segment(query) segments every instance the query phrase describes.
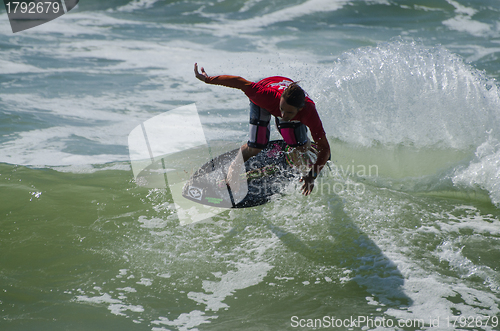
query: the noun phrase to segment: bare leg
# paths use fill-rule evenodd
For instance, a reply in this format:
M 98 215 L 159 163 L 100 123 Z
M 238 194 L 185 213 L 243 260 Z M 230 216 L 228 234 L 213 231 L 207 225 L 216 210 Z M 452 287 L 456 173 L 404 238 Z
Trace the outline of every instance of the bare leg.
M 249 144 L 244 144 L 240 149 L 240 150 L 236 157 L 232 162 L 228 169 L 227 176 L 227 182 L 230 186 L 233 191 L 238 191 L 240 186 L 239 179 L 240 172 L 244 170 L 243 165 L 245 161 L 258 154 L 262 149 L 254 148 L 247 145 Z
M 250 147 L 247 143 L 242 146 L 241 146 L 240 150 L 242 154 L 244 162 L 245 161 L 246 161 L 250 158 L 258 154 L 261 150 L 261 149 Z

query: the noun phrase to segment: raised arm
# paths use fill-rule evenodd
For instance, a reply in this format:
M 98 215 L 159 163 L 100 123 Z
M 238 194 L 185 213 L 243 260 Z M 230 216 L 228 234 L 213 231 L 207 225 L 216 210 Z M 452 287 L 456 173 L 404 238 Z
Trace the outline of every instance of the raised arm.
M 201 74 L 198 70 L 198 66 L 195 62 L 194 69 L 196 78 L 208 84 L 220 85 L 228 87 L 235 88 L 239 89 L 245 92 L 248 87 L 253 83 L 239 76 L 222 75 L 216 76 L 209 76 L 205 71 L 203 67 L 201 67 Z

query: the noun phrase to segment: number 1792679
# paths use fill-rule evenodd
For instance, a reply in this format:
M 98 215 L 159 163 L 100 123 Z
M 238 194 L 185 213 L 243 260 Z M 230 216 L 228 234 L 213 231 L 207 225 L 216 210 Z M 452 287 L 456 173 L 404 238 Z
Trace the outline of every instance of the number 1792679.
M 6 3 L 7 14 L 14 14 L 18 13 L 27 14 L 56 14 L 61 10 L 59 2 L 55 1 L 35 2 L 19 2 L 11 1 Z

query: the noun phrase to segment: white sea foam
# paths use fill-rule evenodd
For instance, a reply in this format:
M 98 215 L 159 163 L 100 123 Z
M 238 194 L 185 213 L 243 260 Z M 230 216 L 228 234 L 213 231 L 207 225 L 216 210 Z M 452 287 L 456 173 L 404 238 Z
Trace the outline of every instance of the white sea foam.
M 166 317 L 160 317 L 156 320 L 152 321 L 151 324 L 156 325 L 163 325 L 177 327 L 179 331 L 198 330 L 196 329 L 192 329 L 203 324 L 210 323 L 210 320 L 218 318 L 215 316 L 207 316 L 206 313 L 198 310 L 193 310 L 188 313 L 184 313 L 180 314 L 177 318 L 171 321 Z M 157 327 L 153 327 L 152 330 L 155 331 L 162 331 L 167 329 Z
M 139 282 L 136 282 L 136 284 L 147 286 L 151 286 L 153 283 L 153 281 L 151 279 L 147 278 L 141 278 Z
M 470 206 L 460 206 L 445 212 L 429 213 L 423 206 L 430 208 L 424 201 L 409 197 L 405 198 L 395 193 L 368 190 L 363 197 L 345 196 L 345 208 L 358 226 L 366 233 L 397 267 L 403 280 L 400 289 L 411 303 L 405 309 L 390 307 L 385 313 L 398 321 L 423 321 L 428 328 L 431 319 L 435 320 L 439 318 L 442 330 L 454 330 L 453 326 L 446 323 L 446 319 L 453 321 L 454 316 L 477 316 L 485 320 L 489 317 L 498 315 L 500 301 L 496 294 L 499 290 L 499 280 L 497 272 L 488 266 L 471 260 L 465 254 L 463 249 L 468 239 L 475 236 L 479 242 L 484 240 L 484 235 L 489 235 L 488 231 L 498 226 L 498 220 L 492 215 L 482 215 L 478 209 Z M 366 278 L 366 287 L 374 286 L 373 280 Z M 382 301 L 378 298 L 371 298 L 369 302 L 375 302 L 378 306 Z M 420 247 L 414 243 L 426 242 L 426 247 Z M 393 289 L 384 286 L 388 296 Z M 455 213 L 469 215 L 462 217 L 453 216 Z M 479 253 L 475 251 L 470 251 L 476 258 Z M 462 235 L 471 231 L 475 231 L 473 235 Z M 435 271 L 446 268 L 446 273 Z M 433 241 L 439 243 L 442 239 L 442 243 L 434 246 Z M 490 324 L 485 330 L 493 330 Z M 496 234 L 499 230 L 493 230 L 492 235 Z M 443 262 L 450 266 L 442 266 Z M 480 278 L 479 282 L 473 278 Z M 409 221 L 412 216 L 414 220 Z
M 13 62 L 14 61 L 1 60 L 0 58 L 0 72 L 5 75 L 10 74 L 32 73 L 40 73 L 46 71 L 31 65 L 24 64 Z
M 473 9 L 474 8 L 464 6 L 459 3 L 459 2 L 451 0 L 446 0 L 448 3 L 455 7 L 455 12 L 460 14 L 464 14 L 470 16 L 472 16 L 477 13 L 477 10 Z
M 144 216 L 140 216 L 138 220 L 141 224 L 142 223 L 141 227 L 151 229 L 159 229 L 163 228 L 168 225 L 168 220 L 157 218 L 148 219 Z
M 83 295 L 75 297 L 77 302 L 96 304 L 108 304 L 108 308 L 112 314 L 119 316 L 128 316 L 124 313 L 127 311 L 131 311 L 136 313 L 140 313 L 144 311 L 144 308 L 140 305 L 136 305 L 124 304 L 121 299 L 113 299 L 110 294 L 106 293 L 100 296 L 90 297 Z
M 430 147 L 464 149 L 479 145 L 488 138 L 487 130 L 491 129 L 498 135 L 497 129 L 500 122 L 500 98 L 498 89 L 494 81 L 490 82 L 474 69 L 464 63 L 460 58 L 441 47 L 431 48 L 412 42 L 396 41 L 376 47 L 369 47 L 344 54 L 318 82 L 312 92 L 319 109 L 327 110 L 323 115 L 325 128 L 330 137 L 335 137 L 347 142 L 368 146 L 380 143 L 387 146 L 402 144 L 418 147 Z
M 461 238 L 459 238 L 454 240 L 446 241 L 437 248 L 435 255 L 439 257 L 440 260 L 449 264 L 450 268 L 455 271 L 463 278 L 468 279 L 466 278 L 477 277 L 483 279 L 485 285 L 489 286 L 493 292 L 500 293 L 499 282 L 500 278 L 495 270 L 487 266 L 477 265 L 464 255 L 463 250 L 464 246 Z
M 483 60 L 489 57 L 495 57 L 495 54 L 500 53 L 500 47 L 486 47 L 479 45 L 472 45 L 450 45 L 449 47 L 451 50 L 460 52 L 464 58 L 466 62 L 470 63 Z
M 433 213 L 436 218 L 446 220 L 446 222 L 439 220 L 434 223 L 439 226 L 439 231 L 451 233 L 459 233 L 465 230 L 472 230 L 474 234 L 485 235 L 500 235 L 500 221 L 492 215 L 481 215 L 478 209 L 472 206 L 456 206 L 454 211 L 465 211 L 466 215 L 464 216 L 457 216 L 450 212 Z
M 452 179 L 454 184 L 459 187 L 474 188 L 479 188 L 485 190 L 489 193 L 491 200 L 495 205 L 500 206 L 500 143 L 495 139 L 489 139 L 488 141 L 480 145 L 476 151 L 476 158 L 471 162 L 467 168 L 463 169 L 457 169 Z
M 196 292 L 188 292 L 188 298 L 202 304 L 206 305 L 206 310 L 217 311 L 220 309 L 229 307 L 226 303 L 222 302 L 229 296 L 233 296 L 234 292 L 240 289 L 244 289 L 260 283 L 267 274 L 273 267 L 273 266 L 263 262 L 257 262 L 259 263 L 236 264 L 238 271 L 229 271 L 226 275 L 218 274 L 216 275 L 221 281 L 203 281 L 203 288 L 206 293 Z
M 302 3 L 259 16 L 244 20 L 226 20 L 220 21 L 215 24 L 199 24 L 196 26 L 213 30 L 219 36 L 230 35 L 243 32 L 248 33 L 258 31 L 266 27 L 276 23 L 290 21 L 305 16 L 320 12 L 336 11 L 350 2 L 346 0 L 309 0 Z
M 489 24 L 488 24 L 473 20 L 470 16 L 460 15 L 453 18 L 443 21 L 443 24 L 449 28 L 456 31 L 465 32 L 477 37 L 483 37 L 488 35 L 492 30 Z
M 114 304 L 121 303 L 121 301 L 117 299 L 113 299 L 109 294 L 106 293 L 100 296 L 89 297 L 84 295 L 76 297 L 76 300 L 82 302 L 93 303 L 98 304 L 105 303 Z
M 133 0 L 127 4 L 117 8 L 116 10 L 119 11 L 128 12 L 132 12 L 139 9 L 145 9 L 150 8 L 159 0 Z
M 478 11 L 474 8 L 463 6 L 459 2 L 451 0 L 447 0 L 448 3 L 455 7 L 455 13 L 458 15 L 453 18 L 441 22 L 450 29 L 455 30 L 461 32 L 465 32 L 477 37 L 485 37 L 491 35 L 493 29 L 489 24 L 485 23 L 472 19 L 472 18 Z
M 214 86 L 207 86 L 195 79 L 192 73 L 194 62 L 202 60 L 209 73 L 215 74 L 224 73 L 241 75 L 253 79 L 269 74 L 281 74 L 275 65 L 274 56 L 255 52 L 239 56 L 223 51 L 207 52 L 207 46 L 185 41 L 172 40 L 161 43 L 137 40 L 77 38 L 49 47 L 45 44 L 34 44 L 32 48 L 11 52 L 12 60 L 0 62 L 7 73 L 29 73 L 32 80 L 46 79 L 46 75 L 110 75 L 137 75 L 142 81 L 136 85 L 134 93 L 109 90 L 104 86 L 96 87 L 104 93 L 73 96 L 70 91 L 60 91 L 70 94 L 51 97 L 43 94 L 9 93 L 0 94 L 4 108 L 20 114 L 39 114 L 51 117 L 50 128 L 22 130 L 11 135 L 0 151 L 0 161 L 9 163 L 27 165 L 84 165 L 128 160 L 124 151 L 127 144 L 126 137 L 134 127 L 157 114 L 175 108 L 174 105 L 196 102 L 208 125 L 205 129 L 206 138 L 236 138 L 241 141 L 246 135 L 247 128 L 240 130 L 234 123 L 247 123 L 247 100 L 241 92 Z M 88 33 L 104 36 L 109 33 L 103 26 L 129 23 L 99 14 L 79 13 L 70 24 L 76 32 L 65 37 Z M 14 64 L 33 52 L 39 55 L 60 59 L 82 59 L 81 63 L 71 67 L 39 68 L 32 65 Z M 45 30 L 33 29 L 27 35 L 37 34 L 50 45 L 54 40 L 53 36 L 60 27 L 53 27 L 52 22 L 43 26 Z M 69 153 L 68 148 L 75 139 L 92 143 L 105 153 L 90 152 L 81 145 L 77 151 Z M 108 64 L 99 68 L 85 66 L 87 59 L 106 60 Z M 220 112 L 226 110 L 240 109 L 241 113 L 224 117 Z M 294 56 L 282 55 L 288 63 L 294 63 Z M 231 127 L 218 128 L 219 123 L 233 123 Z M 175 66 L 167 65 L 173 61 L 181 64 Z M 228 63 L 235 69 L 228 72 Z M 69 23 L 58 20 L 56 25 Z M 87 25 L 97 29 L 86 29 Z

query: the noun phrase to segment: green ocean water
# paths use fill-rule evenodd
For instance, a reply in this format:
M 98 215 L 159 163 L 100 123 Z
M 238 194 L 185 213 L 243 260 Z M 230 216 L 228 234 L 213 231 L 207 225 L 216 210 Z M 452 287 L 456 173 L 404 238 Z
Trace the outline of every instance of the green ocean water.
M 326 316 L 341 320 L 365 318 L 392 320 L 395 324 L 409 319 L 428 322 L 440 316 L 442 322 L 458 312 L 482 317 L 498 315 L 495 292 L 498 281 L 498 211 L 485 194 L 480 195 L 439 192 L 408 193 L 377 187 L 376 183 L 363 185 L 363 191 L 326 192 L 336 184 L 348 185 L 340 177 L 322 177 L 323 190 L 304 199 L 294 187 L 287 194 L 264 206 L 225 212 L 206 221 L 180 227 L 168 190 L 139 188 L 133 181 L 130 171 L 106 170 L 83 174 L 63 173 L 50 169 L 34 169 L 3 164 L 2 169 L 2 200 L 10 206 L 2 209 L 2 281 L 5 285 L 1 296 L 3 320 L 10 330 L 69 329 L 215 329 L 291 329 L 293 316 L 312 320 Z M 425 318 L 413 307 L 428 307 L 429 301 L 436 308 Z
M 499 330 L 500 304 L 500 112 L 498 43 L 500 39 L 497 1 L 278 1 L 84 1 L 59 19 L 14 35 L 2 8 L 0 16 L 0 330 L 429 330 Z M 236 74 L 251 80 L 279 74 L 297 79 L 315 101 L 332 149 L 332 160 L 317 181 L 315 193 L 305 198 L 295 182 L 264 206 L 226 211 L 187 225 L 179 217 L 170 188 L 141 188 L 134 178 L 130 133 L 167 112 L 195 103 L 210 153 L 219 154 L 215 141 L 235 147 L 248 139 L 248 99 L 238 91 L 200 83 L 193 76 L 193 63 L 203 65 L 209 74 Z M 169 157 L 172 166 L 185 166 L 188 173 L 206 160 L 185 145 L 182 134 L 163 143 L 187 151 Z
M 141 329 L 150 327 L 142 324 L 147 318 L 152 325 L 175 325 L 182 322 L 172 318 L 189 308 L 192 312 L 190 319 L 207 322 L 217 318 L 217 325 L 205 327 L 214 329 L 227 328 L 284 328 L 290 322 L 281 316 L 288 313 L 312 316 L 320 310 L 324 315 L 336 310 L 348 295 L 352 303 L 341 309 L 345 317 L 360 306 L 365 315 L 376 314 L 377 310 L 365 303 L 366 291 L 359 285 L 344 278 L 347 271 L 342 266 L 359 266 L 358 277 L 392 278 L 388 287 L 394 288 L 389 299 L 408 305 L 409 298 L 396 289 L 404 280 L 397 269 L 368 237 L 350 221 L 342 209 L 341 202 L 327 198 L 330 209 L 312 199 L 302 204 L 317 208 L 315 225 L 308 224 L 308 215 L 290 231 L 288 222 L 271 219 L 277 206 L 261 207 L 246 211 L 244 221 L 232 211 L 206 222 L 181 228 L 169 207 L 168 193 L 162 190 L 150 191 L 138 188 L 130 179 L 130 173 L 123 171 L 104 171 L 91 174 L 61 174 L 51 170 L 7 166 L 2 167 L 3 186 L 10 193 L 2 197 L 2 201 L 13 201 L 6 213 L 2 229 L 2 279 L 9 284 L 2 293 L 3 311 L 11 329 L 63 329 L 72 328 L 121 329 Z M 82 306 L 83 301 L 108 306 L 109 310 Z M 128 325 L 113 314 L 134 319 L 138 325 Z M 292 201 L 286 201 L 282 212 L 294 212 Z M 373 270 L 362 270 L 366 263 L 369 267 L 375 262 L 381 265 Z M 202 305 L 209 307 L 213 312 L 205 313 Z M 311 308 L 303 311 L 304 302 Z M 229 313 L 229 307 L 240 313 Z M 181 293 L 187 293 L 188 298 L 181 298 Z M 273 289 L 273 295 L 269 296 L 269 288 Z M 284 300 L 289 301 L 286 305 L 279 304 Z M 94 321 L 88 326 L 87 319 Z

